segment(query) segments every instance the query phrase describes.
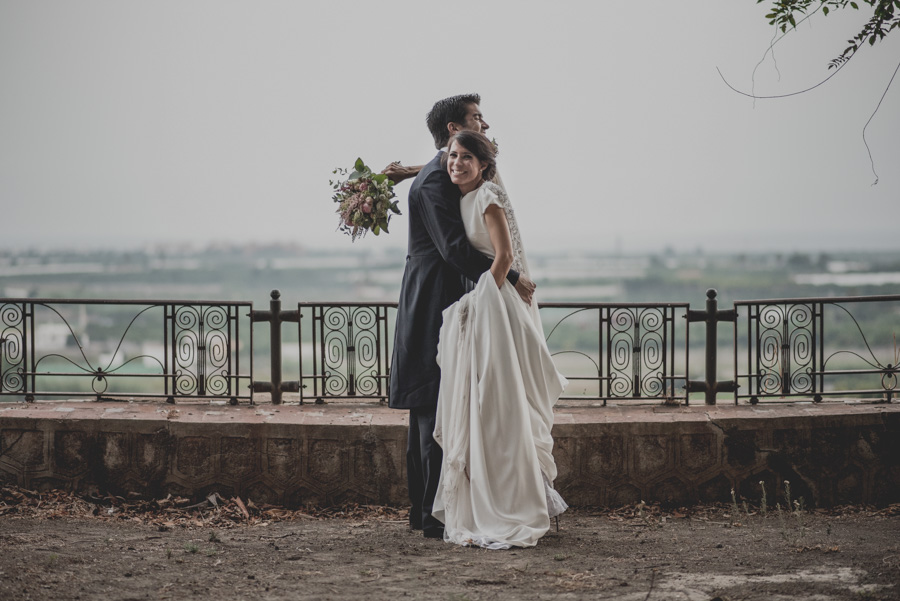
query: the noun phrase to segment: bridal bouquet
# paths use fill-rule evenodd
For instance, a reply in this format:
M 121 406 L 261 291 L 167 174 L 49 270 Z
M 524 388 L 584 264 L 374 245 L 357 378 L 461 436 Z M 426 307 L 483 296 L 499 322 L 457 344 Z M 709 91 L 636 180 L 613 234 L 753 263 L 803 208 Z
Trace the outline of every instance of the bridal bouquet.
M 376 236 L 383 232 L 388 233 L 388 224 L 392 214 L 401 214 L 398 205 L 398 201 L 394 200 L 393 182 L 384 174 L 374 174 L 359 157 L 354 165 L 352 174 L 347 169 L 337 168 L 332 172 L 348 179 L 329 182 L 335 191 L 332 200 L 339 205 L 336 212 L 340 215 L 339 229 L 350 235 L 353 241 L 364 236 L 370 229 Z

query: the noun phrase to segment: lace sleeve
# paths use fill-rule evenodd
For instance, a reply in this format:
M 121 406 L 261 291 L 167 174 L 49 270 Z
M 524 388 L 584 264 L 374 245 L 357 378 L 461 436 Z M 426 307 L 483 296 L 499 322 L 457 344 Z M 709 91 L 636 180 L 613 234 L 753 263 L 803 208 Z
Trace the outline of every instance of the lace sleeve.
M 485 190 L 484 197 L 491 200 L 485 200 L 483 207 L 479 207 L 482 212 L 491 204 L 496 204 L 503 208 L 506 216 L 513 248 L 513 262 L 512 269 L 520 272 L 527 272 L 522 241 L 514 211 L 509 198 L 504 188 L 493 182 L 485 182 L 482 186 Z

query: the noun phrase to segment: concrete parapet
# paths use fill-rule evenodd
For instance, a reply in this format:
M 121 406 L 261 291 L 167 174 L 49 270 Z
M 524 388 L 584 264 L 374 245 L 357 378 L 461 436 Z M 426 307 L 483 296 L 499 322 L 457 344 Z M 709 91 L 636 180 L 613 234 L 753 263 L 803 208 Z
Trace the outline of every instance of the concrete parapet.
M 406 505 L 406 413 L 374 405 L 289 405 L 225 406 L 202 404 L 159 405 L 148 403 L 43 402 L 0 405 L 0 479 L 31 489 L 101 490 L 119 494 L 134 493 L 157 498 L 170 494 L 199 498 L 211 492 L 285 506 L 341 504 L 349 501 Z M 557 408 L 553 432 L 558 470 L 557 487 L 571 505 L 613 505 L 657 501 L 675 504 L 730 500 L 732 488 L 742 497 L 758 503 L 764 482 L 769 503 L 784 502 L 784 481 L 789 479 L 793 498 L 824 506 L 846 503 L 886 504 L 900 501 L 900 404 L 834 403 L 744 406 Z

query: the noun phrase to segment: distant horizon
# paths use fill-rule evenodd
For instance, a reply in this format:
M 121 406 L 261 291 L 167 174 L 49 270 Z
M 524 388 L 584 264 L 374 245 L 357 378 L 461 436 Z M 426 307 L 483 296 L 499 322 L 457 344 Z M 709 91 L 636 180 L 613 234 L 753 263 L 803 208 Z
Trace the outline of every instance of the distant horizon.
M 336 253 L 341 255 L 398 254 L 406 251 L 406 246 L 393 241 L 386 242 L 371 235 L 352 244 L 348 237 L 345 245 L 339 241 L 332 245 L 306 244 L 298 240 L 273 240 L 269 241 L 249 240 L 172 240 L 136 241 L 129 243 L 63 243 L 11 244 L 0 241 L 0 253 L 14 254 L 35 252 L 40 254 L 63 253 L 105 253 L 156 252 L 168 248 L 178 251 L 199 252 L 221 249 L 275 249 L 280 248 L 318 255 Z M 552 255 L 584 255 L 609 257 L 622 256 L 642 256 L 673 253 L 681 255 L 710 254 L 727 255 L 752 254 L 756 255 L 801 253 L 810 254 L 900 253 L 900 241 L 887 244 L 877 238 L 868 240 L 866 244 L 845 244 L 841 246 L 823 246 L 810 242 L 776 245 L 761 243 L 741 247 L 730 244 L 701 243 L 689 244 L 665 243 L 657 245 L 643 244 L 595 247 L 580 245 L 561 246 L 543 245 L 528 249 L 529 254 L 545 256 Z

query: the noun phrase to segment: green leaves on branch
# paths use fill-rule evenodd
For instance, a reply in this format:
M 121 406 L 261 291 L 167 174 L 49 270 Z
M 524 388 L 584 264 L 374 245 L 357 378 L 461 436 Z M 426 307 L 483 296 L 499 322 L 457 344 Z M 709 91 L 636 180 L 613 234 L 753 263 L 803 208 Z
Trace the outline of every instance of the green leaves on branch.
M 895 29 L 900 29 L 900 0 L 860 0 L 864 4 L 872 8 L 872 16 L 860 32 L 847 42 L 851 44 L 837 57 L 829 63 L 829 68 L 836 68 L 848 60 L 866 40 L 873 45 Z M 804 21 L 820 10 L 825 17 L 833 11 L 849 7 L 858 11 L 860 7 L 858 2 L 847 0 L 775 0 L 770 11 L 765 16 L 769 23 L 786 33 L 788 28 L 796 28 L 798 23 Z M 766 0 L 756 0 L 760 4 Z
M 348 180 L 356 180 L 366 176 L 367 174 L 371 174 L 371 171 L 364 163 L 361 158 L 357 158 L 354 164 L 354 171 L 349 175 Z

